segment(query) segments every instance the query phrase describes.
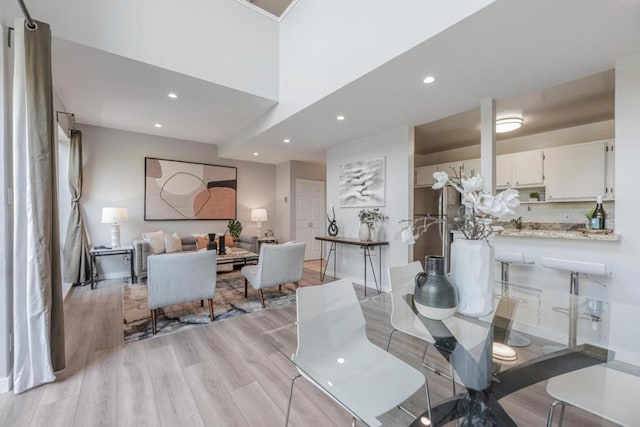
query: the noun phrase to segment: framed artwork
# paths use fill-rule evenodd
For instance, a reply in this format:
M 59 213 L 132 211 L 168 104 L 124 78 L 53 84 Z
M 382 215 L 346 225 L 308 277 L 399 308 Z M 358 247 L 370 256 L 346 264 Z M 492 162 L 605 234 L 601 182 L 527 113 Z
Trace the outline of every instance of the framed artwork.
M 339 198 L 341 207 L 374 207 L 385 206 L 385 157 L 344 164 L 339 166 Z
M 179 161 L 145 157 L 145 191 L 144 212 L 145 220 L 223 220 L 236 219 L 237 209 L 237 168 L 232 167 Z

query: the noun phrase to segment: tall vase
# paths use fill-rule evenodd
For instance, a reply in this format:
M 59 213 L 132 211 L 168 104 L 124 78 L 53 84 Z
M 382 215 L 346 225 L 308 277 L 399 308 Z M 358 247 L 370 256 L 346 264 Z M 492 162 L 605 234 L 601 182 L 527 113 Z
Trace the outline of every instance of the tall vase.
M 359 239 L 361 241 L 369 241 L 370 239 L 370 231 L 368 225 L 361 222 L 358 233 Z
M 458 300 L 457 290 L 447 277 L 445 267 L 445 258 L 440 256 L 428 256 L 425 261 L 426 265 L 426 272 L 420 272 L 415 276 L 414 303 L 419 313 L 425 317 L 436 320 L 443 320 L 450 317 L 455 314 Z
M 478 317 L 488 314 L 493 310 L 494 300 L 494 249 L 484 240 L 455 239 L 451 246 L 451 278 L 458 291 L 459 298 L 458 303 L 458 312 L 466 316 Z

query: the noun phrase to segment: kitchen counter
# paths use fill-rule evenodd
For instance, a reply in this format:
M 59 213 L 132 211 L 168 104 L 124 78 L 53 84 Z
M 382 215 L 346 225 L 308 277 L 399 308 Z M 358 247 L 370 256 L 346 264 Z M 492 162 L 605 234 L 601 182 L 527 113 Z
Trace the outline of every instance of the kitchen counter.
M 577 231 L 549 230 L 537 230 L 525 229 L 521 230 L 511 229 L 506 229 L 501 232 L 494 234 L 504 237 L 517 237 L 540 238 L 562 239 L 596 241 L 621 241 L 621 235 L 615 234 L 587 234 Z

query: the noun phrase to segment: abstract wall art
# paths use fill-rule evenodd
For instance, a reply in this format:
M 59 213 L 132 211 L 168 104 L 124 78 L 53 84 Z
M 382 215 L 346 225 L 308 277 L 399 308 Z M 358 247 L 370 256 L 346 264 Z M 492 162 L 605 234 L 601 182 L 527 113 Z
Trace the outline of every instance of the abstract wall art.
M 231 167 L 187 162 L 145 157 L 145 220 L 223 220 L 236 219 L 237 205 L 237 168 Z
M 385 157 L 344 164 L 339 166 L 339 198 L 341 207 L 373 207 L 385 205 Z

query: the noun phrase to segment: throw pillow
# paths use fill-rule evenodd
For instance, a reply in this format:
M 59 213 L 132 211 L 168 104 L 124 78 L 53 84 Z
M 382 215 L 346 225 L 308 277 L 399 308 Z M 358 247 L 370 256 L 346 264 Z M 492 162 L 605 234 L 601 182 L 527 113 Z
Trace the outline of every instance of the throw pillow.
M 234 245 L 233 237 L 229 235 L 226 235 L 225 238 L 225 246 L 228 247 L 233 247 Z
M 196 240 L 196 248 L 197 250 L 206 249 L 209 241 L 208 236 L 204 235 L 194 235 L 194 236 Z
M 165 252 L 164 231 L 160 230 L 155 232 L 142 233 L 142 238 L 145 242 L 149 244 L 151 254 L 160 254 Z
M 164 238 L 165 251 L 167 253 L 182 252 L 182 241 L 177 232 L 172 234 L 165 233 Z

